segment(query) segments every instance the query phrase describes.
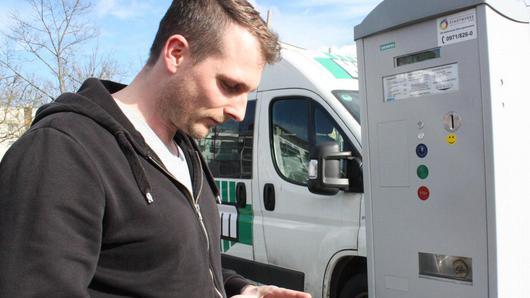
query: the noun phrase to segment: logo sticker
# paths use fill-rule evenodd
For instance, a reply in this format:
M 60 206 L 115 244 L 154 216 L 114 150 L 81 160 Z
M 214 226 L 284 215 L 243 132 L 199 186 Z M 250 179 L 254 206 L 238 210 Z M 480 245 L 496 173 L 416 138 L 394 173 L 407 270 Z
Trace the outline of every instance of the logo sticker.
M 446 30 L 448 28 L 449 24 L 447 20 L 448 19 L 443 19 L 440 23 L 439 29 L 440 28 L 442 30 Z
M 475 8 L 437 19 L 437 24 L 438 46 L 444 46 L 477 38 L 476 13 Z
M 387 44 L 380 45 L 380 51 L 384 51 L 392 49 L 394 49 L 396 46 L 395 42 L 391 42 L 389 43 L 385 43 Z

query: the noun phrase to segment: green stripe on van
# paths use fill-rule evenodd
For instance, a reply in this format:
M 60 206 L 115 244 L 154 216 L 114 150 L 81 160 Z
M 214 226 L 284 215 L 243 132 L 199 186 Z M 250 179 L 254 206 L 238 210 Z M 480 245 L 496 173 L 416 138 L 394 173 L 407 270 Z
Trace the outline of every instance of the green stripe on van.
M 238 236 L 238 241 L 233 241 L 221 239 L 220 246 L 222 252 L 226 252 L 234 245 L 238 243 L 240 244 L 253 246 L 253 207 L 251 204 L 247 204 L 245 208 L 238 208 Z M 216 183 L 220 191 L 222 203 L 231 205 L 236 203 L 236 182 L 229 180 L 221 180 L 215 179 Z
M 222 240 L 221 244 L 221 248 L 222 252 L 226 252 L 227 251 L 235 244 L 236 244 L 236 242 L 227 240 Z
M 239 211 L 238 225 L 239 229 L 239 242 L 244 244 L 253 245 L 253 214 L 252 207 L 249 203 L 245 208 L 240 208 Z
M 345 70 L 339 65 L 329 58 L 318 57 L 314 59 L 318 62 L 328 70 L 335 78 L 340 79 L 352 79 L 353 77 Z
M 229 202 L 234 203 L 236 203 L 236 183 L 234 181 L 230 181 L 229 184 Z
M 224 203 L 229 203 L 228 190 L 228 182 L 226 181 L 221 181 L 221 189 L 220 189 L 222 201 Z

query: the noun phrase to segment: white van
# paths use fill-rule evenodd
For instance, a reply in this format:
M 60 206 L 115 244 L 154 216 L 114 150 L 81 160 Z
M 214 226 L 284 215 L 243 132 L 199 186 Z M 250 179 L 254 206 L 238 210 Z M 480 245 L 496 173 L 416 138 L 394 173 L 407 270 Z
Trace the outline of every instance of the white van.
M 281 62 L 266 68 L 257 91 L 250 95 L 245 120 L 239 123 L 231 121 L 212 129 L 208 137 L 198 142 L 221 191 L 222 202 L 219 206 L 222 230 L 223 267 L 234 269 L 243 275 L 261 283 L 277 285 L 307 291 L 315 297 L 347 298 L 367 296 L 366 265 L 366 245 L 361 173 L 348 169 L 350 164 L 342 160 L 340 167 L 351 183 L 344 191 L 331 190 L 330 195 L 320 195 L 310 192 L 307 185 L 310 154 L 318 144 L 331 141 L 338 145 L 339 151 L 349 151 L 360 158 L 360 131 L 358 87 L 355 62 L 352 58 L 301 49 L 284 44 Z

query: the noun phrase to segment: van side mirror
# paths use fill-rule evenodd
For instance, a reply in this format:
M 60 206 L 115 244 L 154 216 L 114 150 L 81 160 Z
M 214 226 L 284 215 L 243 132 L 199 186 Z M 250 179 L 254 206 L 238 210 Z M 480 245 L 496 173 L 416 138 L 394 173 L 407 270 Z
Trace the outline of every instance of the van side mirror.
M 333 142 L 325 142 L 316 146 L 310 153 L 310 160 L 308 170 L 308 188 L 310 192 L 323 195 L 335 195 L 340 190 L 348 192 L 363 192 L 362 166 L 362 162 L 359 158 L 354 156 L 352 152 L 340 152 L 337 144 Z M 347 172 L 345 178 L 341 178 L 340 167 L 340 160 L 346 160 L 347 166 L 346 165 Z

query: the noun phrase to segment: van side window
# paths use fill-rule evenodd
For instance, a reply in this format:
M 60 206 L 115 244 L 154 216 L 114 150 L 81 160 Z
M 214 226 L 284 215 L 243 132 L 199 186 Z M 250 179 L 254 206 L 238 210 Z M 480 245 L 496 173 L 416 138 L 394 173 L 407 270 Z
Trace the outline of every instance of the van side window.
M 346 139 L 336 123 L 325 109 L 312 100 L 305 98 L 287 98 L 273 101 L 271 108 L 271 145 L 274 162 L 277 170 L 282 177 L 288 181 L 296 184 L 303 185 L 307 185 L 309 155 L 313 147 L 317 144 L 328 141 L 335 142 L 338 144 L 341 151 L 350 151 L 354 149 Z M 344 172 L 344 165 L 341 165 L 342 171 Z
M 316 106 L 314 115 L 315 141 L 317 145 L 324 142 L 336 142 L 339 146 L 339 151 L 346 151 L 351 150 L 345 141 L 344 137 L 339 131 L 337 126 L 334 121 L 328 113 L 321 106 Z
M 252 179 L 252 160 L 254 123 L 256 102 L 253 100 L 247 102 L 247 108 L 244 120 L 241 122 L 230 120 L 222 124 L 212 128 L 206 137 L 197 141 L 202 153 L 205 158 L 214 177 L 219 178 L 227 178 L 248 179 Z
M 275 101 L 272 105 L 272 124 L 271 128 L 272 134 L 272 145 L 275 164 L 281 175 L 288 180 L 298 183 L 305 183 L 308 177 L 307 170 L 307 166 L 309 159 L 309 149 L 310 145 L 309 140 L 308 123 L 310 107 L 310 101 L 303 99 L 287 99 Z

